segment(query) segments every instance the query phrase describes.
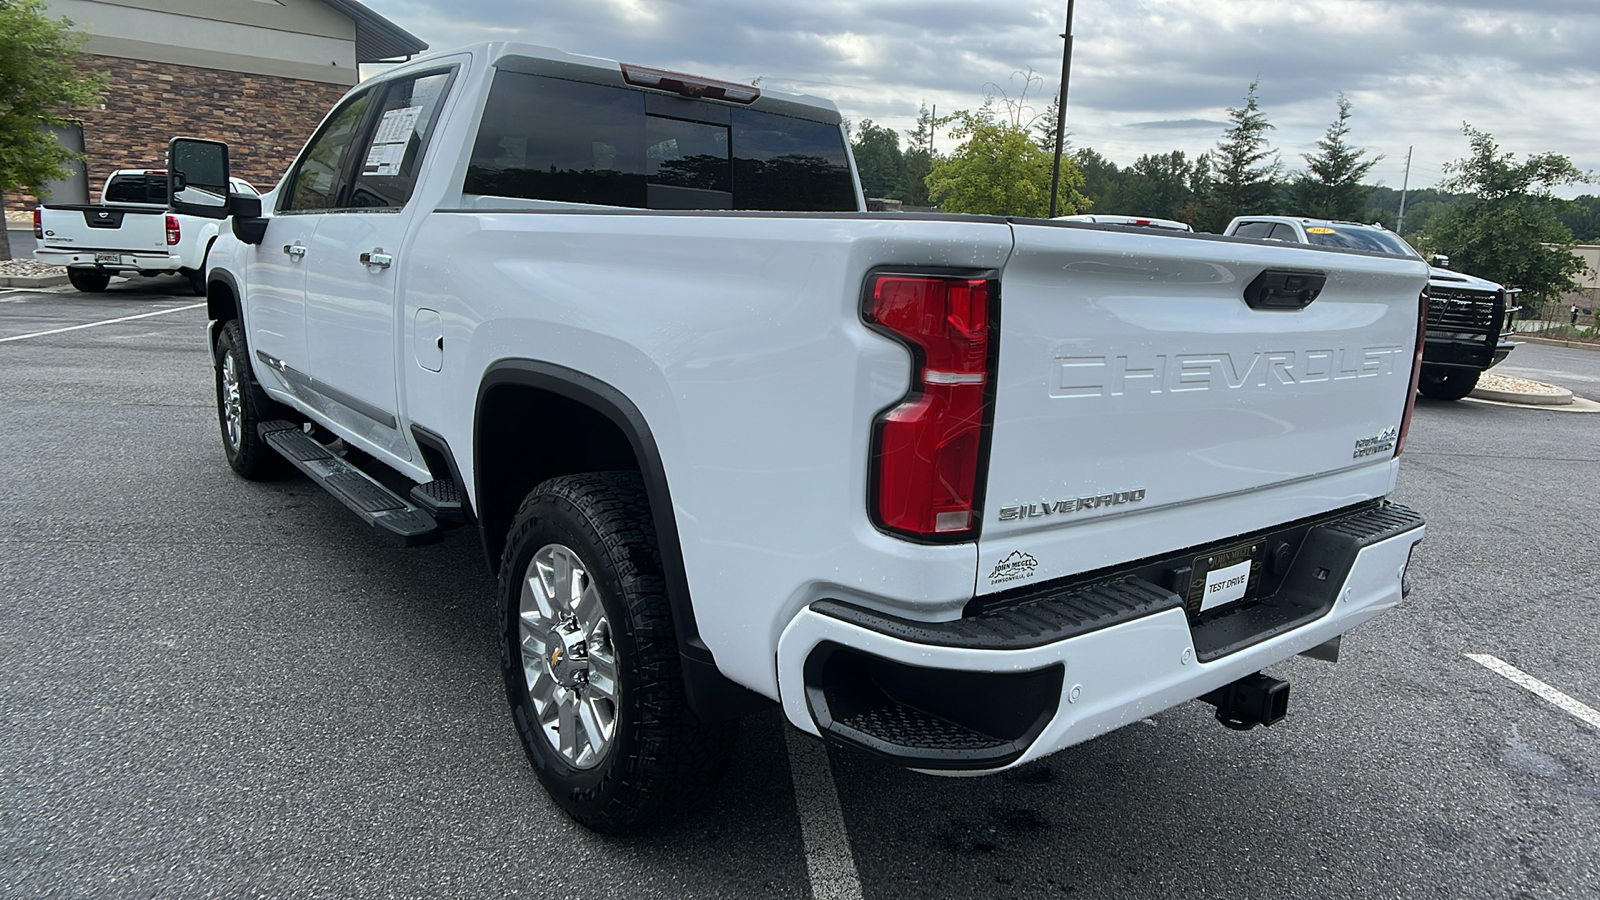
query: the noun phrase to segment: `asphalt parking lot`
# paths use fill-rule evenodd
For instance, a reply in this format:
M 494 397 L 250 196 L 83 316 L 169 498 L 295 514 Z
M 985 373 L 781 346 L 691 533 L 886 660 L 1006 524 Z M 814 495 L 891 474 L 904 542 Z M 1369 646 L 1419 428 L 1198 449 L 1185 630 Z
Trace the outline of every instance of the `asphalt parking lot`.
M 505 710 L 488 572 L 470 533 L 418 550 L 389 549 L 305 479 L 252 485 L 233 476 L 221 457 L 202 309 L 177 279 L 136 279 L 103 294 L 0 292 L 0 897 L 870 897 L 1571 898 L 1600 896 L 1600 725 L 1582 717 L 1600 706 L 1600 415 L 1420 401 L 1396 496 L 1429 520 L 1407 604 L 1348 636 L 1338 665 L 1298 658 L 1271 671 L 1295 686 L 1288 720 L 1241 735 L 1217 726 L 1208 707 L 1189 703 L 1014 773 L 982 779 L 939 779 L 896 770 L 795 734 L 772 712 L 746 722 L 731 774 L 703 803 L 641 838 L 602 839 L 570 823 L 545 796 L 527 766 Z M 1527 344 L 1517 349 L 1504 371 L 1562 385 L 1600 401 L 1600 353 Z M 1491 657 L 1538 681 L 1519 683 L 1488 664 Z M 1541 684 L 1578 705 L 1566 707 L 1534 692 Z

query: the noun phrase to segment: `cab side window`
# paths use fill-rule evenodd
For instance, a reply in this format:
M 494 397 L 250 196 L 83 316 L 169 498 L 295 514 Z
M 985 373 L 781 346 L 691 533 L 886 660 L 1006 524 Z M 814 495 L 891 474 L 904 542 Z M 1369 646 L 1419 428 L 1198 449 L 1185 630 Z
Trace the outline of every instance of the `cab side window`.
M 453 74 L 452 70 L 420 75 L 392 82 L 384 89 L 382 102 L 374 115 L 375 126 L 363 131 L 360 166 L 350 192 L 348 206 L 357 209 L 399 209 L 405 205 L 413 192 L 424 156 Z
M 349 162 L 353 146 L 375 92 L 368 90 L 346 100 L 325 123 L 307 146 L 294 170 L 289 176 L 279 212 L 313 212 L 342 208 L 341 196 L 348 181 Z
M 1268 236 L 1272 239 L 1293 243 L 1300 243 L 1300 237 L 1293 227 L 1287 224 L 1279 223 L 1273 227 L 1271 234 Z
M 1266 222 L 1247 222 L 1242 224 L 1234 231 L 1234 236 L 1257 239 L 1267 239 L 1272 229 L 1274 223 Z

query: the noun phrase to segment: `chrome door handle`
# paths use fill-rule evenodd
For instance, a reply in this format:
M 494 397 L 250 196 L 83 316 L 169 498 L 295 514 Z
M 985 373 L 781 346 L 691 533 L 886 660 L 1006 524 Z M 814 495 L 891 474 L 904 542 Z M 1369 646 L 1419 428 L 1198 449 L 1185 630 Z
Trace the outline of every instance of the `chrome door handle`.
M 306 248 L 298 244 L 292 245 L 283 245 L 283 252 L 294 258 L 301 258 L 305 256 L 306 252 Z
M 361 253 L 359 259 L 362 264 L 368 266 L 373 266 L 381 268 L 387 268 L 392 265 L 393 259 L 391 255 L 383 253 L 381 247 L 369 252 Z

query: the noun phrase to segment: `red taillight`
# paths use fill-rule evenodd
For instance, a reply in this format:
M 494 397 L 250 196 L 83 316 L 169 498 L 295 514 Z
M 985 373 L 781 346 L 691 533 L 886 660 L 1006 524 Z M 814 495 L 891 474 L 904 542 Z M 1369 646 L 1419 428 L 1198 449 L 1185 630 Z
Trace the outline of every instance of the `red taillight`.
M 873 489 L 876 519 L 885 528 L 912 536 L 942 540 L 961 540 L 976 534 L 979 512 L 976 505 L 980 464 L 985 444 L 986 407 L 989 394 L 991 310 L 996 284 L 990 279 L 912 275 L 878 275 L 870 281 L 865 319 L 905 343 L 912 351 L 916 368 L 908 397 L 879 418 L 874 441 L 875 481 Z
M 37 240 L 42 240 L 44 236 L 42 225 L 42 210 L 37 207 L 32 211 L 32 217 L 34 236 Z
M 166 226 L 166 243 L 170 246 L 178 244 L 181 238 L 181 230 L 179 222 L 176 216 L 170 214 L 165 216 Z
M 1419 297 L 1419 304 L 1414 352 L 1414 359 L 1409 388 L 1394 454 L 1397 458 L 1404 450 L 1413 414 L 1419 383 L 1424 351 L 1425 333 L 1429 303 L 1429 295 L 1426 288 Z

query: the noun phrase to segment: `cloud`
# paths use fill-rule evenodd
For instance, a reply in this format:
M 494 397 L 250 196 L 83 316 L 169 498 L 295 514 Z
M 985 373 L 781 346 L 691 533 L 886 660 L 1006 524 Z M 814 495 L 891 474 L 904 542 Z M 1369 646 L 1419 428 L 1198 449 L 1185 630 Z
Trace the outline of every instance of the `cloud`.
M 1592 115 L 1600 74 L 1600 5 L 1588 0 L 1109 0 L 1077 3 L 1068 120 L 1077 146 L 1091 146 L 1124 164 L 1145 153 L 1206 151 L 1221 136 L 1227 108 L 1241 104 L 1250 81 L 1259 78 L 1261 107 L 1276 127 L 1271 140 L 1293 167 L 1333 120 L 1340 91 L 1354 103 L 1352 140 L 1388 157 L 1372 175 L 1398 185 L 1407 146 L 1416 146 L 1412 185 L 1438 181 L 1438 164 L 1466 153 L 1462 121 L 1490 131 L 1507 151 L 1568 153 L 1580 167 L 1600 169 L 1600 121 Z M 1026 97 L 1038 113 L 1048 105 L 1060 68 L 1063 3 L 1003 0 L 982 4 L 949 0 L 816 0 L 803 4 L 750 3 L 746 0 L 500 0 L 368 0 L 369 6 L 439 48 L 483 40 L 515 40 L 739 81 L 752 81 L 827 96 L 849 117 L 909 129 L 923 100 L 945 112 L 982 104 L 985 84 L 997 83 L 1015 98 L 1013 73 L 1031 69 L 1046 80 Z

